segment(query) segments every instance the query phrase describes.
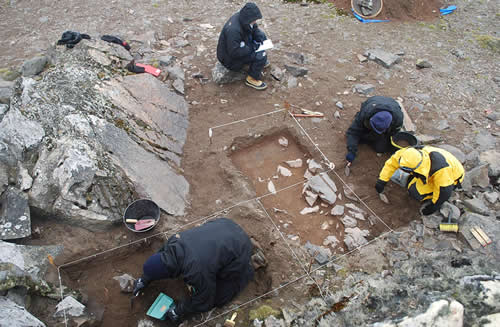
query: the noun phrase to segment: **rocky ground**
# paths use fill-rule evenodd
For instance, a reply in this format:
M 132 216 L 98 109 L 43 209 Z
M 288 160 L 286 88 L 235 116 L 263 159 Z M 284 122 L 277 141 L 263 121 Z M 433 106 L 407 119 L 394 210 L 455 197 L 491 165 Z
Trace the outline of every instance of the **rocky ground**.
M 125 1 L 63 1 L 58 4 L 10 0 L 0 5 L 0 55 L 3 67 L 0 71 L 0 236 L 0 284 L 3 318 L 20 326 L 64 325 L 64 314 L 74 323 L 139 326 L 157 326 L 143 315 L 160 290 L 176 298 L 185 295 L 181 282 L 159 284 L 144 298 L 137 299 L 133 310 L 114 277 L 127 273 L 137 277 L 144 259 L 172 232 L 223 214 L 235 220 L 262 244 L 270 265 L 231 305 L 202 316 L 190 317 L 185 325 L 218 325 L 231 315 L 225 311 L 238 309 L 237 325 L 248 326 L 493 326 L 498 324 L 500 283 L 499 166 L 500 114 L 497 103 L 500 75 L 497 57 L 500 51 L 498 9 L 495 1 L 457 1 L 455 14 L 419 21 L 409 14 L 391 23 L 363 24 L 327 3 L 306 5 L 267 0 L 258 2 L 264 16 L 261 26 L 276 46 L 268 55 L 273 65 L 265 74 L 268 90 L 256 93 L 238 81 L 221 85 L 215 55 L 217 35 L 226 19 L 243 5 L 243 1 L 144 1 L 133 6 Z M 372 187 L 386 157 L 379 158 L 367 148 L 362 148 L 349 178 L 343 175 L 345 144 L 343 134 L 360 105 L 369 95 L 399 96 L 422 141 L 446 148 L 464 163 L 467 171 L 463 187 L 440 214 L 421 218 L 417 206 L 395 184 L 387 188 L 391 205 L 382 204 Z M 91 256 L 152 234 L 133 234 L 118 225 L 128 203 L 141 196 L 154 199 L 164 211 L 155 232 L 166 232 L 143 244 L 95 258 Z M 290 119 L 283 112 L 223 127 L 214 127 L 286 107 L 284 103 L 325 113 L 324 119 Z M 84 40 L 73 49 L 53 45 L 66 29 L 89 33 L 93 40 Z M 128 74 L 124 67 L 132 59 L 160 67 L 162 75 Z M 439 232 L 439 222 L 451 211 L 461 228 L 458 234 Z M 97 40 L 101 34 L 116 34 L 131 43 L 131 51 Z M 478 225 L 493 241 L 483 248 L 470 233 Z M 302 158 L 304 166 L 294 167 L 282 162 Z M 62 275 L 64 301 L 60 301 L 58 271 Z M 310 174 L 305 197 L 302 191 L 304 173 Z M 346 215 L 329 214 L 343 206 Z M 64 266 L 89 254 L 91 259 Z M 279 138 L 286 137 L 289 146 L 280 145 Z M 312 158 L 321 168 L 307 163 Z

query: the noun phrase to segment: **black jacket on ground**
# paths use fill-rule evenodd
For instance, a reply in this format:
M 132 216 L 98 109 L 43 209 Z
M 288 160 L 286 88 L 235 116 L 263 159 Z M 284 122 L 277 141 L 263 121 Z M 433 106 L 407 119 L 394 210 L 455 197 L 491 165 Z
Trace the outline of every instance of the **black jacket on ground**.
M 216 298 L 225 298 L 228 302 L 233 296 L 228 297 L 217 293 L 224 292 L 235 294 L 244 289 L 249 281 L 253 279 L 254 272 L 251 262 L 251 258 L 253 246 L 248 236 L 239 225 L 226 218 L 220 218 L 203 225 L 177 234 L 171 237 L 160 251 L 162 260 L 169 272 L 169 278 L 175 278 L 182 275 L 185 283 L 193 287 L 195 291 L 192 297 L 178 304 L 176 312 L 181 316 L 188 313 L 203 312 L 207 311 L 218 305 L 224 305 Z M 231 286 L 233 290 L 225 286 L 220 289 L 222 284 Z
M 262 14 L 255 3 L 247 3 L 240 11 L 236 13 L 227 21 L 222 30 L 219 37 L 217 49 L 217 58 L 225 67 L 231 70 L 240 70 L 244 62 L 251 61 L 256 55 L 255 51 L 256 47 L 253 41 L 260 42 L 264 41 L 266 38 L 265 34 L 260 30 L 255 23 L 252 29 L 249 23 L 262 18 Z
M 370 124 L 370 118 L 378 112 L 381 111 L 387 111 L 391 113 L 392 117 L 392 121 L 388 130 L 382 134 L 386 137 L 389 137 L 397 133 L 401 128 L 403 124 L 403 114 L 399 105 L 394 99 L 382 96 L 374 96 L 367 99 L 361 106 L 361 110 L 356 114 L 352 123 L 346 133 L 347 139 L 347 151 L 356 155 L 358 145 L 361 139 L 361 138 L 380 137 L 372 128 Z

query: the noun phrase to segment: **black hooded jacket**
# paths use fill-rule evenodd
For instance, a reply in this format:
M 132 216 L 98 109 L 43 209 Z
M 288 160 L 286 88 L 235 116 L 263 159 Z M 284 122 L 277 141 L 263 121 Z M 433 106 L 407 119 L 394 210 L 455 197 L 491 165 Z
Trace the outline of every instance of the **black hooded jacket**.
M 238 288 L 238 292 L 242 290 L 253 277 L 254 271 L 251 262 L 251 257 L 253 246 L 248 236 L 239 225 L 226 218 L 220 218 L 203 225 L 177 234 L 171 237 L 159 252 L 163 261 L 169 272 L 169 278 L 176 278 L 182 275 L 185 283 L 195 288 L 192 297 L 178 304 L 176 312 L 181 316 L 187 313 L 205 312 L 213 308 L 215 304 L 217 284 L 218 280 L 235 282 L 230 284 Z
M 217 58 L 225 67 L 231 70 L 240 70 L 245 61 L 251 61 L 255 56 L 255 47 L 253 41 L 260 42 L 264 41 L 266 38 L 265 34 L 258 28 L 257 24 L 250 28 L 250 23 L 258 19 L 262 19 L 262 14 L 255 3 L 249 2 L 241 10 L 233 15 L 226 23 L 223 28 L 219 37 L 217 49 Z
M 378 112 L 381 111 L 387 111 L 391 113 L 392 117 L 392 121 L 388 130 L 382 134 L 388 137 L 397 133 L 401 128 L 403 124 L 403 114 L 399 105 L 394 99 L 382 96 L 374 96 L 367 99 L 361 106 L 361 110 L 356 114 L 352 123 L 346 133 L 347 139 L 347 151 L 356 155 L 359 142 L 361 138 L 380 137 L 372 128 L 370 124 L 370 118 Z

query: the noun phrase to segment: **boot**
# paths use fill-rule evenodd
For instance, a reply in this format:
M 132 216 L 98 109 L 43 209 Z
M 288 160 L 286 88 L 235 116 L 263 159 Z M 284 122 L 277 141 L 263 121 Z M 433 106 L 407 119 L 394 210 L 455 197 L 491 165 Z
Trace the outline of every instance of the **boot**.
M 246 85 L 255 89 L 259 90 L 263 90 L 267 88 L 267 84 L 260 80 L 257 80 L 252 77 L 249 75 L 248 75 L 245 82 Z

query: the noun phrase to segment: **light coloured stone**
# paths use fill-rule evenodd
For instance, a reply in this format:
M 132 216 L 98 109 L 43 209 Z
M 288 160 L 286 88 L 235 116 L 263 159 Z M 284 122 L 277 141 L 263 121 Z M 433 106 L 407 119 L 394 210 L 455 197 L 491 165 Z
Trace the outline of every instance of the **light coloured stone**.
M 314 159 L 309 159 L 307 163 L 308 163 L 308 168 L 311 173 L 316 174 L 323 169 L 321 165 L 322 164 L 317 163 Z
M 348 249 L 350 251 L 368 243 L 368 242 L 365 237 L 369 235 L 369 231 L 365 230 L 362 230 L 357 227 L 353 227 L 355 228 L 345 228 L 344 242 Z
M 341 221 L 345 228 L 353 228 L 357 226 L 357 220 L 347 215 L 345 215 L 341 220 Z
M 310 189 L 313 192 L 319 195 L 322 200 L 331 205 L 333 205 L 337 198 L 335 191 L 336 191 L 336 186 L 326 174 L 321 174 L 311 177 L 306 184 L 306 187 Z
M 310 191 L 305 191 L 305 196 L 306 202 L 307 202 L 309 206 L 313 206 L 316 201 L 318 198 L 319 197 L 318 194 L 316 194 Z
M 311 208 L 309 207 L 307 207 L 301 210 L 300 213 L 302 215 L 303 215 L 319 212 L 319 206 L 315 206 Z
M 340 216 L 344 214 L 344 206 L 340 205 L 336 205 L 332 208 L 331 213 L 331 215 L 338 216 Z
M 276 194 L 276 189 L 274 183 L 271 181 L 269 181 L 267 187 L 269 192 L 273 194 Z
M 54 317 L 60 317 L 64 316 L 65 313 L 66 316 L 75 317 L 79 317 L 83 315 L 84 315 L 86 307 L 71 296 L 67 296 L 61 301 L 57 304 L 56 308 L 56 312 L 54 313 Z
M 288 169 L 280 165 L 278 165 L 277 170 L 278 173 L 285 177 L 289 177 L 292 176 L 292 172 Z
M 298 159 L 286 161 L 286 164 L 291 168 L 301 168 L 303 164 L 302 158 L 301 160 L 300 158 Z
M 18 305 L 6 297 L 0 296 L 0 326 L 11 327 L 45 327 L 46 325 L 28 312 L 25 308 Z
M 288 140 L 287 138 L 282 136 L 282 137 L 279 138 L 278 141 L 281 146 L 286 147 L 288 146 Z

